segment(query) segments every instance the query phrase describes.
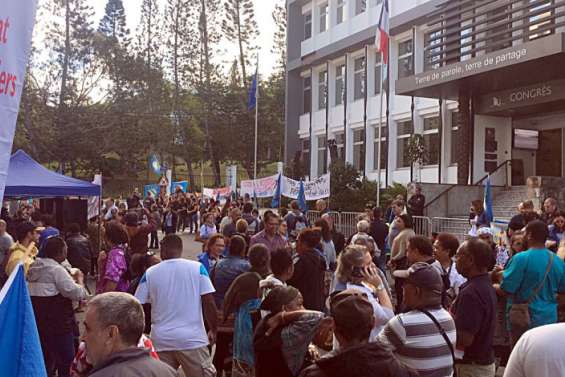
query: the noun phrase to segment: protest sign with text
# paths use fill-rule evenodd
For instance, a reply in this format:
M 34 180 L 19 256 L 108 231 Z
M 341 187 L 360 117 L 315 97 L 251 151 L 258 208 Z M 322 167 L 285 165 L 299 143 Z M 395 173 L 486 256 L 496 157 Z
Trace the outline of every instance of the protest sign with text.
M 0 204 L 3 198 L 14 136 L 19 107 L 31 43 L 37 5 L 37 0 L 22 0 L 20 1 L 3 1 L 0 7 L 0 117 L 1 121 L 0 126 Z

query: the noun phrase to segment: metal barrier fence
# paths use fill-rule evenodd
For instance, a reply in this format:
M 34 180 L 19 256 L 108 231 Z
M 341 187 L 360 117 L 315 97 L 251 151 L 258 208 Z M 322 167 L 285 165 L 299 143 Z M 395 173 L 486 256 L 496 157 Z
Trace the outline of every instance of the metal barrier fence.
M 424 236 L 430 238 L 432 234 L 432 222 L 430 218 L 429 217 L 419 216 L 414 216 L 412 217 L 413 221 L 413 227 L 414 231 L 416 234 Z
M 458 218 L 452 218 L 434 217 L 432 220 L 432 231 L 438 233 L 445 232 L 450 233 L 454 235 L 462 242 L 466 239 L 470 226 L 468 219 Z
M 445 218 L 439 217 L 431 218 L 423 216 L 413 216 L 413 227 L 416 234 L 431 238 L 433 231 L 438 233 L 445 232 L 450 233 L 456 236 L 461 242 L 465 240 L 470 226 L 468 220 L 460 218 Z M 332 212 L 327 213 L 332 217 L 335 228 L 347 238 L 356 233 L 356 226 L 359 219 L 366 213 L 358 212 Z M 307 211 L 307 217 L 310 223 L 313 224 L 322 217 L 319 211 Z

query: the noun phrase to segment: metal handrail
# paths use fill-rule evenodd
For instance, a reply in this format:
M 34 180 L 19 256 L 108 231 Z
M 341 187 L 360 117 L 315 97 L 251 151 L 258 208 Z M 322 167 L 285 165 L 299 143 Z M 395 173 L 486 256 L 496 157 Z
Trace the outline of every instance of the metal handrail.
M 507 160 L 506 160 L 495 168 L 492 172 L 487 174 L 474 184 L 475 186 L 478 185 L 482 184 L 488 177 L 489 175 L 493 175 L 495 173 L 501 168 L 504 166 L 505 166 L 510 163 L 511 165 L 511 160 L 509 159 Z M 506 174 L 506 186 L 508 186 L 508 174 Z
M 470 186 L 477 186 L 483 183 L 489 175 L 496 173 L 501 168 L 506 165 L 512 162 L 510 161 L 512 160 L 505 160 L 505 161 L 496 167 L 492 172 L 492 173 L 487 174 L 478 181 L 472 185 Z M 431 205 L 437 201 L 458 185 L 454 184 L 456 185 L 452 185 L 443 191 L 439 194 L 433 199 L 424 206 L 424 210 L 425 210 Z M 508 186 L 508 174 L 506 174 L 506 186 Z

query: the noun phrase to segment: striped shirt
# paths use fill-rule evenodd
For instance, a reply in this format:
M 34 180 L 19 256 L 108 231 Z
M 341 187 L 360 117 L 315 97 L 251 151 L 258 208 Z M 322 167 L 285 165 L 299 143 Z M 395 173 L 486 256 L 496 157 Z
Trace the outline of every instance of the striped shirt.
M 453 376 L 453 362 L 450 349 L 437 327 L 429 317 L 416 309 L 396 316 L 389 321 L 379 335 L 379 340 L 390 347 L 399 360 L 407 366 L 419 372 L 421 377 L 440 377 Z M 450 314 L 442 308 L 428 310 L 430 314 L 434 316 L 446 333 L 455 349 L 456 335 L 455 323 Z

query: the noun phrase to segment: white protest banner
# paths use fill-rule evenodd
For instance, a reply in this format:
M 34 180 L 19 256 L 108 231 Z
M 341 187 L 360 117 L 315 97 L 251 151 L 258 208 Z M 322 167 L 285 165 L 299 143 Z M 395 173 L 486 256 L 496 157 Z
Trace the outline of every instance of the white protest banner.
M 0 117 L 1 121 L 0 126 L 0 204 L 3 198 L 15 129 L 31 43 L 37 5 L 37 0 L 22 0 L 18 1 L 2 1 L 0 8 Z
M 218 188 L 214 189 L 210 188 L 204 188 L 202 192 L 204 196 L 212 199 L 216 199 L 218 195 L 222 198 L 228 198 L 231 194 L 232 191 L 230 187 L 225 187 L 223 188 Z
M 328 173 L 312 181 L 305 181 L 304 186 L 306 201 L 328 198 L 330 195 L 330 174 Z M 283 176 L 282 193 L 283 196 L 297 200 L 300 182 Z
M 100 198 L 98 197 L 89 197 L 88 199 L 88 203 L 87 220 L 89 220 L 99 215 L 100 213 Z M 102 185 L 102 175 L 97 173 L 94 177 L 93 184 Z
M 257 198 L 266 198 L 274 196 L 274 191 L 276 187 L 278 175 L 274 175 L 272 176 L 255 180 L 251 180 L 241 181 L 241 195 L 249 194 L 252 199 L 254 196 L 254 188 Z

